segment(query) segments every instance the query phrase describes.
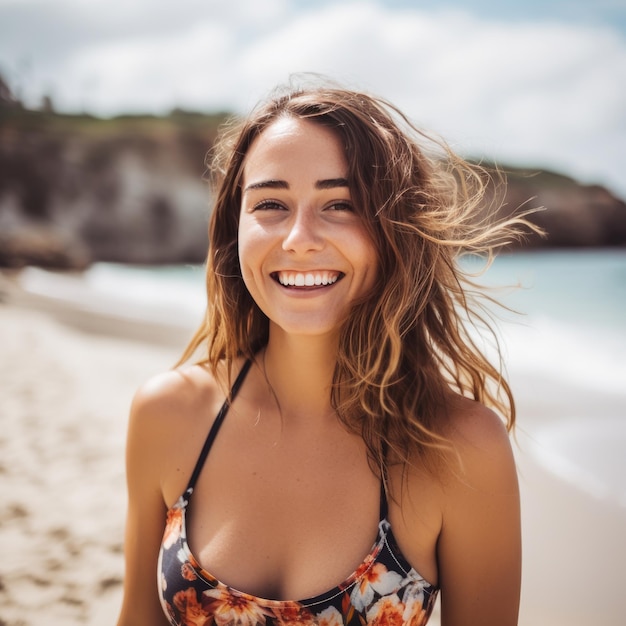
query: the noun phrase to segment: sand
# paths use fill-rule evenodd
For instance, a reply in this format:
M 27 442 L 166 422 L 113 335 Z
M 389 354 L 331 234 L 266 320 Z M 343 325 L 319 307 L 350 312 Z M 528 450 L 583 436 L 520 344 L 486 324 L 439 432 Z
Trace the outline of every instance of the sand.
M 135 388 L 149 376 L 171 366 L 178 352 L 170 347 L 82 332 L 59 321 L 49 313 L 5 304 L 0 306 L 0 553 L 0 624 L 13 626 L 34 625 L 114 624 L 120 604 L 123 573 L 123 532 L 125 511 L 124 444 L 128 408 Z
M 138 323 L 110 312 L 104 313 L 73 302 L 25 294 L 0 274 L 0 550 L 0 626 L 71 626 L 81 624 L 100 626 L 115 624 L 121 600 L 123 573 L 123 532 L 125 512 L 124 445 L 128 408 L 134 391 L 144 379 L 173 365 L 188 333 L 185 329 Z M 538 464 L 531 453 L 536 425 L 581 414 L 624 413 L 623 399 L 513 374 L 520 412 L 518 459 L 522 494 L 524 537 L 524 572 L 520 626 L 623 625 L 626 605 L 626 510 L 610 500 L 597 498 L 558 479 Z

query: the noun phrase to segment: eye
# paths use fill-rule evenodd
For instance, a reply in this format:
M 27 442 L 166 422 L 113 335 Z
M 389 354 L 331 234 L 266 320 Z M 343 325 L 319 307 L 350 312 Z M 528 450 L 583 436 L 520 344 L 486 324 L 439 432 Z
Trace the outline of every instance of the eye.
M 354 207 L 350 202 L 346 201 L 338 201 L 332 203 L 326 207 L 326 210 L 337 211 L 347 211 L 354 212 Z
M 278 202 L 270 199 L 266 199 L 254 205 L 253 210 L 255 211 L 278 210 L 286 210 L 284 206 Z

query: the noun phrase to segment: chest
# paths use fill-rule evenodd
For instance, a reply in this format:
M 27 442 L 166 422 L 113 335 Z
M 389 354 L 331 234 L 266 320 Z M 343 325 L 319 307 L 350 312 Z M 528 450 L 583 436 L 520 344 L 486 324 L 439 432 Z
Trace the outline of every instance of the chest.
M 260 422 L 243 422 L 234 415 L 222 426 L 201 471 L 187 514 L 187 533 L 190 549 L 201 565 L 215 577 L 230 586 L 265 598 L 304 598 L 322 593 L 346 579 L 361 565 L 377 537 L 381 501 L 380 481 L 370 468 L 364 442 L 335 423 L 315 432 L 305 429 L 276 427 Z M 415 566 L 423 565 L 433 581 L 436 577 L 434 550 L 436 538 L 416 527 L 406 533 L 401 527 L 402 542 L 419 561 Z
M 369 467 L 366 452 L 359 438 L 340 431 L 313 435 L 302 432 L 280 432 L 260 427 L 250 434 L 233 421 L 228 426 L 224 424 L 200 475 L 188 513 L 188 535 L 190 548 L 203 566 L 219 579 L 228 584 L 263 597 L 288 598 L 310 597 L 342 581 L 355 570 L 372 547 L 377 535 L 380 507 L 380 483 Z

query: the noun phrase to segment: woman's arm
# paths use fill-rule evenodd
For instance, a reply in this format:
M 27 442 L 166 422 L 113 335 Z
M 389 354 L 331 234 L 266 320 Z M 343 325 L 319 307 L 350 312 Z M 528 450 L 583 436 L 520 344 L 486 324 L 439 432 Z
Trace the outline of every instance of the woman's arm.
M 507 432 L 499 418 L 480 404 L 463 402 L 463 410 L 458 419 L 453 420 L 455 428 L 453 438 L 459 461 L 458 469 L 445 486 L 445 506 L 443 512 L 443 522 L 437 549 L 441 592 L 442 626 L 516 626 L 518 617 L 521 576 L 521 541 L 519 491 L 514 460 Z
M 165 527 L 166 509 L 161 488 L 161 465 L 165 449 L 167 423 L 157 389 L 151 384 L 138 391 L 132 405 L 129 423 L 126 454 L 128 501 L 125 541 L 125 555 L 126 567 L 124 583 L 124 596 L 118 626 L 155 626 L 168 624 L 159 602 L 157 590 L 157 559 Z

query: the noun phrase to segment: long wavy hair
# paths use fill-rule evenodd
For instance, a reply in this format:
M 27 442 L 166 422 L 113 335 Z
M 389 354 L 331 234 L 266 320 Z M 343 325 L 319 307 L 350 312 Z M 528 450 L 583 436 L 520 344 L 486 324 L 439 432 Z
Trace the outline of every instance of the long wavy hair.
M 332 130 L 343 144 L 348 165 L 348 181 L 353 202 L 378 251 L 379 280 L 366 300 L 355 304 L 341 331 L 331 394 L 332 404 L 347 427 L 364 438 L 373 467 L 383 471 L 391 464 L 419 462 L 430 470 L 442 469 L 447 442 L 441 422 L 442 407 L 452 390 L 496 409 L 504 418 L 509 431 L 515 422 L 515 405 L 509 385 L 503 377 L 499 348 L 494 366 L 484 354 L 475 330 L 495 336 L 477 299 L 475 282 L 458 264 L 460 254 L 483 254 L 489 264 L 496 250 L 518 236 L 528 223 L 520 216 L 494 221 L 495 208 L 487 206 L 484 200 L 489 177 L 485 169 L 462 160 L 446 144 L 419 131 L 395 106 L 379 98 L 334 86 L 320 85 L 306 88 L 282 88 L 256 107 L 247 118 L 226 125 L 211 154 L 210 171 L 215 192 L 211 219 L 206 277 L 208 304 L 206 316 L 179 362 L 187 361 L 201 348 L 207 349 L 200 361 L 216 372 L 220 362 L 232 373 L 234 360 L 243 356 L 252 360 L 269 339 L 269 321 L 246 290 L 240 270 L 237 245 L 243 166 L 251 143 L 280 116 L 303 118 Z

